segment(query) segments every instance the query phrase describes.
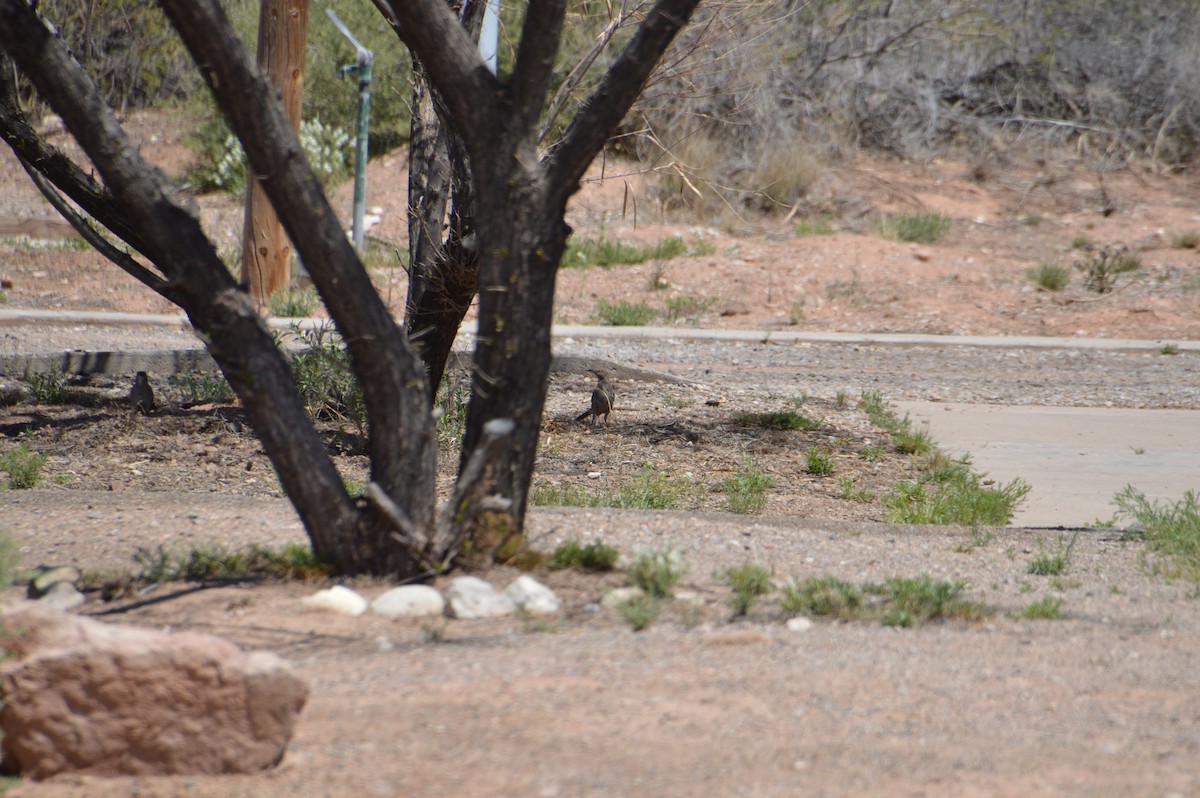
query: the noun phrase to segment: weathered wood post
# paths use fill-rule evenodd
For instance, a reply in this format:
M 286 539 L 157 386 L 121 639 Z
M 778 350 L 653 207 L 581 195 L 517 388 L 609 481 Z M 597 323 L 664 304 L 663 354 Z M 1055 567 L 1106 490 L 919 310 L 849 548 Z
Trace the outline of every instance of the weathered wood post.
M 309 0 L 261 0 L 258 35 L 257 60 L 260 69 L 279 91 L 284 109 L 294 128 L 299 131 L 302 103 Z M 262 308 L 266 306 L 272 294 L 289 287 L 292 248 L 279 220 L 254 174 L 249 172 L 247 182 L 246 207 L 243 237 L 241 280 Z

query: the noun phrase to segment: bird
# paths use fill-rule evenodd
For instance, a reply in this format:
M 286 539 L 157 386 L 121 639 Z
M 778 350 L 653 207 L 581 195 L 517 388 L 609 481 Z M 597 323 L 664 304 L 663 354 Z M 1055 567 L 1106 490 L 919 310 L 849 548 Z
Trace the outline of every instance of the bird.
M 137 371 L 128 398 L 129 402 L 142 414 L 146 414 L 154 410 L 156 405 L 154 395 L 146 373 L 142 371 Z
M 597 377 L 597 383 L 591 395 L 591 407 L 576 418 L 576 422 L 582 421 L 590 416 L 593 426 L 600 415 L 604 416 L 606 427 L 609 423 L 609 416 L 613 410 L 615 398 L 615 391 L 607 381 L 604 373 L 596 370 L 588 370 Z

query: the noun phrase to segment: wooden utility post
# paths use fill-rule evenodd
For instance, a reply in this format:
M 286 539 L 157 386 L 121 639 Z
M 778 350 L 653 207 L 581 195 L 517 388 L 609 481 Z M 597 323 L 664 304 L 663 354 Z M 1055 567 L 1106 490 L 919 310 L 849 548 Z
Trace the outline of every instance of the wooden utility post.
M 294 129 L 299 130 L 302 102 L 309 0 L 261 0 L 257 52 L 257 61 L 260 69 L 280 92 L 282 103 Z M 252 171 L 248 175 L 241 279 L 261 306 L 266 306 L 272 293 L 289 288 L 292 248 L 275 212 Z

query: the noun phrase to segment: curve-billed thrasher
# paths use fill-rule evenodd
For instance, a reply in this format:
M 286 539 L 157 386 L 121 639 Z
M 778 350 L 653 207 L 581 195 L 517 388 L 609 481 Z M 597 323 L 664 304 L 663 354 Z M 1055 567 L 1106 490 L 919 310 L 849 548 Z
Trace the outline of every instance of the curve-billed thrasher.
M 582 421 L 590 416 L 593 426 L 598 416 L 604 415 L 606 427 L 609 423 L 609 415 L 613 411 L 615 396 L 615 391 L 606 380 L 604 373 L 594 370 L 590 370 L 597 378 L 597 384 L 591 395 L 591 407 L 578 416 L 575 421 Z

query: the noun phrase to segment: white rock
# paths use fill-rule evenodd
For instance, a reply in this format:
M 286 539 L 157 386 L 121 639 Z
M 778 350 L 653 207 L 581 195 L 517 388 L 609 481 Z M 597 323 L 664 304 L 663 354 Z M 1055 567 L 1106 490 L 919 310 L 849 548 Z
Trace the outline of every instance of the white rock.
M 368 609 L 368 602 L 366 598 L 351 589 L 338 585 L 301 599 L 301 603 L 306 609 L 322 611 L 329 611 L 351 616 L 360 616 Z
M 560 608 L 560 603 L 553 591 L 530 576 L 523 575 L 518 578 L 505 589 L 504 594 L 518 607 L 531 614 L 552 614 L 558 612 Z
M 448 592 L 450 610 L 450 614 L 459 619 L 471 619 L 502 616 L 516 613 L 516 606 L 508 596 L 497 592 L 491 584 L 479 578 L 468 576 L 453 579 Z
M 68 611 L 82 606 L 85 602 L 85 596 L 69 582 L 57 582 L 38 600 L 39 604 L 63 611 Z
M 802 632 L 810 630 L 813 626 L 813 622 L 807 617 L 800 616 L 791 618 L 787 621 L 786 626 L 789 631 L 798 632 Z
M 638 587 L 624 587 L 611 590 L 605 595 L 601 601 L 601 605 L 605 607 L 614 609 L 618 608 L 632 599 L 639 598 L 645 595 L 644 591 Z
M 407 585 L 394 588 L 380 595 L 371 603 L 370 608 L 374 613 L 389 617 L 412 617 L 439 616 L 443 614 L 445 609 L 445 600 L 435 588 L 425 585 Z

